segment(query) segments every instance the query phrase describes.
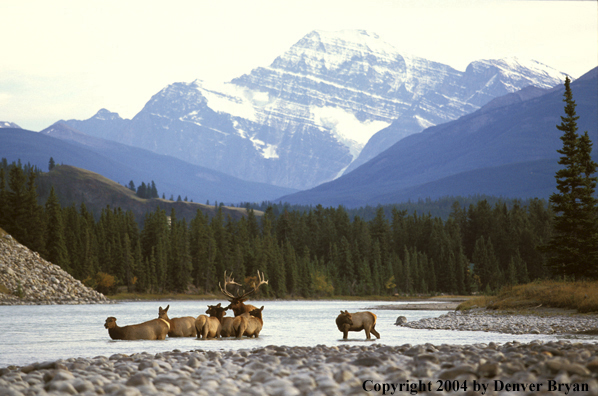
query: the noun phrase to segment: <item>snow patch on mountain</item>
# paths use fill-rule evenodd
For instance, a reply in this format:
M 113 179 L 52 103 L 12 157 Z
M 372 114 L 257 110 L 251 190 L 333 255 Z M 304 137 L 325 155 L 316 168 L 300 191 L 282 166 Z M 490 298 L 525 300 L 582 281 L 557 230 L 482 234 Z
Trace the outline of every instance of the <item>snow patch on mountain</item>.
M 258 139 L 254 138 L 250 138 L 250 139 L 254 146 L 260 153 L 263 158 L 268 159 L 275 159 L 279 158 L 279 157 L 276 151 L 277 147 L 276 145 L 268 144 Z
M 390 122 L 371 120 L 360 121 L 354 114 L 342 108 L 329 106 L 323 107 L 315 107 L 311 109 L 314 123 L 328 130 L 332 131 L 333 135 L 342 143 L 349 147 L 355 159 L 363 147 L 371 137 L 380 130 L 390 125 Z
M 229 83 L 206 83 L 200 80 L 195 81 L 196 88 L 206 100 L 209 107 L 216 112 L 226 113 L 236 117 L 240 117 L 257 123 L 257 112 L 254 104 L 269 103 L 268 93 L 262 92 L 257 92 Z

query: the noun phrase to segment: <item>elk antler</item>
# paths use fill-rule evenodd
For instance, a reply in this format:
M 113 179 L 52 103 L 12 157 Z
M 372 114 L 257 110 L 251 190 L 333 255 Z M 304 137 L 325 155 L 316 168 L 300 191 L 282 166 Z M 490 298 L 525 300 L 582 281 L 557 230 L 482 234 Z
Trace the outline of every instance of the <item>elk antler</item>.
M 259 284 L 258 282 L 257 286 L 254 281 L 253 285 L 253 289 L 247 292 L 242 291 L 235 296 L 231 293 L 226 290 L 226 286 L 230 284 L 234 284 L 240 286 L 242 286 L 235 282 L 231 277 L 227 277 L 225 271 L 225 284 L 224 288 L 219 284 L 221 290 L 224 295 L 228 297 L 231 301 L 234 300 L 240 300 L 253 293 L 257 291 L 262 284 L 268 284 L 269 280 L 264 280 L 263 272 L 260 274 L 259 270 L 257 271 Z
M 260 273 L 258 269 L 257 274 L 259 283 L 256 285 L 254 281 L 253 285 L 253 289 L 247 292 L 245 292 L 240 296 L 237 298 L 241 299 L 252 293 L 256 292 L 262 284 L 268 284 L 268 280 L 264 280 L 264 278 L 263 271 L 260 276 Z
M 236 283 L 232 277 L 231 278 L 232 274 L 231 272 L 231 276 L 227 276 L 226 271 L 224 273 L 224 287 L 221 286 L 219 281 L 219 286 L 221 291 L 226 297 L 230 299 L 235 299 L 236 297 L 229 292 L 227 290 L 227 286 L 230 284 L 241 286 L 240 284 Z

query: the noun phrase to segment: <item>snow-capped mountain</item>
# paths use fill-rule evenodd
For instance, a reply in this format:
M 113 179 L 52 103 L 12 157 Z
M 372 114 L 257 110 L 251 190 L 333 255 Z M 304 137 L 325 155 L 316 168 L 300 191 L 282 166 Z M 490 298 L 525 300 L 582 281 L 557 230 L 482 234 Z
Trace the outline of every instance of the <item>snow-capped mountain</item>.
M 15 128 L 20 129 L 20 127 L 16 124 L 12 122 L 2 121 L 0 121 L 0 128 Z
M 477 61 L 470 64 L 464 73 L 445 65 L 402 53 L 376 35 L 363 31 L 347 31 L 335 32 L 313 31 L 301 39 L 269 66 L 258 68 L 229 82 L 216 84 L 199 80 L 189 83 L 174 83 L 157 93 L 132 120 L 124 120 L 105 110 L 86 121 L 66 121 L 72 126 L 86 133 L 180 158 L 188 162 L 218 170 L 246 180 L 264 182 L 280 186 L 305 189 L 336 178 L 384 150 L 403 137 L 474 111 L 492 99 L 530 85 L 547 88 L 560 84 L 566 75 L 536 62 L 525 62 L 514 59 Z

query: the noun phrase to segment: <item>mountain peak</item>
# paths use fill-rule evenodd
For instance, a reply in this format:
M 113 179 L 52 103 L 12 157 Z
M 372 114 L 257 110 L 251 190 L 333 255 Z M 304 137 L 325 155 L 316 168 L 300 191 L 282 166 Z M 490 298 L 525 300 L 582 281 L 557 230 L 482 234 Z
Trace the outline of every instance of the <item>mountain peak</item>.
M 12 128 L 21 129 L 21 127 L 16 124 L 16 123 L 4 121 L 0 121 L 0 128 Z
M 552 88 L 557 84 L 564 82 L 566 74 L 535 60 L 519 58 L 514 56 L 495 59 L 488 59 L 478 60 L 470 63 L 466 69 L 466 73 L 480 73 L 485 74 L 489 72 L 495 72 L 516 81 L 528 80 L 528 85 L 533 85 L 540 88 L 548 89 Z M 516 91 L 513 88 L 511 92 Z
M 92 118 L 94 119 L 103 120 L 109 120 L 122 119 L 119 115 L 119 114 L 115 112 L 111 112 L 105 108 L 101 108 Z
M 270 67 L 277 69 L 287 69 L 292 65 L 305 64 L 306 68 L 315 70 L 324 68 L 329 71 L 345 67 L 350 63 L 356 64 L 355 67 L 360 67 L 360 65 L 373 57 L 383 63 L 392 63 L 403 58 L 394 46 L 381 39 L 377 34 L 363 30 L 348 30 L 334 31 L 314 30 L 306 35 L 295 44 L 284 54 L 276 59 Z
M 378 41 L 381 42 L 385 42 L 376 33 L 358 29 L 347 29 L 336 31 L 316 30 L 313 31 L 304 36 L 304 39 L 321 40 L 319 41 L 325 42 L 342 41 L 347 42 L 362 43 L 366 44 L 368 42 L 374 43 Z

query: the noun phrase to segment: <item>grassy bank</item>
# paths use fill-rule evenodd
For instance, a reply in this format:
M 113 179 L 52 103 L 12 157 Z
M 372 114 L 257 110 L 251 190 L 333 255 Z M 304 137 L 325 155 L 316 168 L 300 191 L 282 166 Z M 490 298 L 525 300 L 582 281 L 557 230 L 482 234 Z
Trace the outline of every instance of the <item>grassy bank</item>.
M 548 280 L 510 287 L 503 287 L 497 295 L 475 297 L 459 305 L 457 310 L 465 310 L 477 307 L 502 310 L 525 310 L 537 308 L 557 308 L 574 310 L 580 313 L 598 312 L 598 282 L 581 281 L 577 282 L 553 281 Z

